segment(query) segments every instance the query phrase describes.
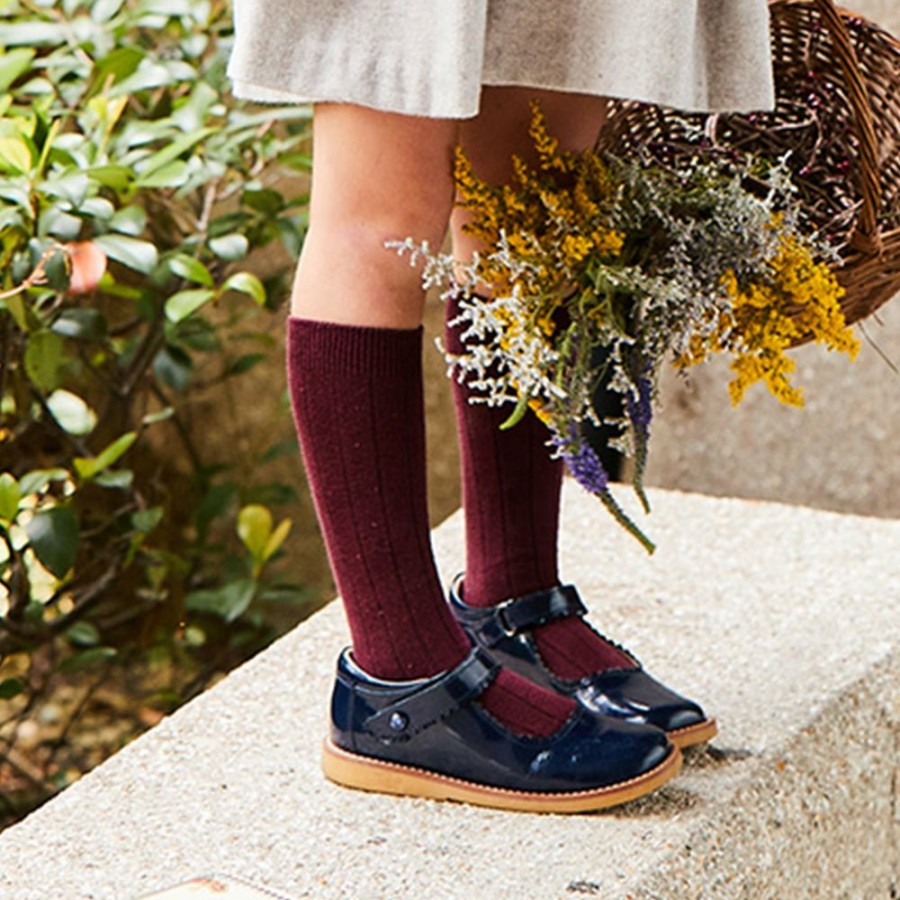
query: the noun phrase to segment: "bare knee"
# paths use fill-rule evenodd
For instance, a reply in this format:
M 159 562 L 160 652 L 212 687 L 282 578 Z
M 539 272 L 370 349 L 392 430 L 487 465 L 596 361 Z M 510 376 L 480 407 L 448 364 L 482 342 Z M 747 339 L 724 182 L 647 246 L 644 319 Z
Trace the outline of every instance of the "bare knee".
M 421 320 L 422 294 L 418 272 L 384 244 L 409 237 L 439 247 L 445 233 L 453 201 L 452 156 L 459 128 L 456 122 L 415 118 L 344 105 L 317 106 L 315 125 L 315 155 L 310 228 L 301 258 L 292 305 L 295 315 L 390 327 L 412 327 Z

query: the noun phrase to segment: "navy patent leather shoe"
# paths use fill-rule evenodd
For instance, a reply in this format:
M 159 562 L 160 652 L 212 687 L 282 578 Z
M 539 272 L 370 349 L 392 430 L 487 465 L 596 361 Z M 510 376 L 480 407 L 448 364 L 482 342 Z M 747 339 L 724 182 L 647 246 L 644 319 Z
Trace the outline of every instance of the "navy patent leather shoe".
M 531 630 L 548 622 L 571 616 L 585 617 L 587 611 L 573 585 L 562 586 L 512 599 L 493 607 L 480 608 L 466 605 L 461 596 L 462 575 L 454 580 L 449 593 L 449 603 L 454 616 L 475 643 L 488 651 L 500 664 L 540 685 L 569 696 L 590 711 L 632 722 L 652 725 L 663 730 L 671 742 L 682 748 L 710 741 L 718 733 L 715 720 L 706 716 L 698 704 L 681 696 L 650 676 L 630 652 L 602 635 L 602 639 L 629 657 L 635 665 L 595 673 L 576 681 L 559 678 L 544 665 Z
M 681 764 L 680 751 L 657 729 L 594 715 L 578 707 L 566 723 L 550 737 L 521 737 L 508 730 L 476 701 L 500 669 L 497 663 L 481 650 L 476 648 L 454 669 L 425 680 L 385 681 L 371 677 L 355 664 L 349 650 L 340 655 L 332 701 L 332 734 L 325 744 L 322 768 L 329 779 L 346 786 L 374 791 L 458 801 L 504 809 L 564 813 L 603 809 L 645 795 L 677 775 Z

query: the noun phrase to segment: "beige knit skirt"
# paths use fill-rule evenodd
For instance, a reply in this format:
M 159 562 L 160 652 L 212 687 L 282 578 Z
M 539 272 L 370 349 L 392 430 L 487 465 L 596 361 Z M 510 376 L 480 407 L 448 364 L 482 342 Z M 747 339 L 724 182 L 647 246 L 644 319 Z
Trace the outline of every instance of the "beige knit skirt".
M 236 39 L 228 70 L 238 97 L 267 102 L 348 102 L 395 112 L 432 117 L 467 118 L 478 113 L 481 85 L 521 85 L 648 101 L 686 110 L 739 111 L 770 108 L 773 102 L 767 0 L 235 0 Z

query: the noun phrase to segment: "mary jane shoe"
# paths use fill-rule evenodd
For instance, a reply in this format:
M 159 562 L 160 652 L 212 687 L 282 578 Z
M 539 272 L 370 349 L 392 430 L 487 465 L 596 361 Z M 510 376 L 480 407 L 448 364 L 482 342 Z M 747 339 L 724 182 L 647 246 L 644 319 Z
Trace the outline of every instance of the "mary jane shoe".
M 555 675 L 542 661 L 532 630 L 549 622 L 572 616 L 584 617 L 587 612 L 575 586 L 566 585 L 508 600 L 496 606 L 481 608 L 468 605 L 463 601 L 462 576 L 457 576 L 449 590 L 449 605 L 455 617 L 476 645 L 486 650 L 502 665 L 534 682 L 572 698 L 586 710 L 630 722 L 654 726 L 664 731 L 672 743 L 683 748 L 707 742 L 718 733 L 715 720 L 707 716 L 699 705 L 662 684 L 647 673 L 632 653 L 602 635 L 597 636 L 626 655 L 633 665 L 614 668 L 591 674 L 579 680 L 566 680 Z
M 455 668 L 430 678 L 410 681 L 387 681 L 370 676 L 359 667 L 348 650 L 339 658 L 332 700 L 331 734 L 324 747 L 323 768 L 327 778 L 345 786 L 372 791 L 456 801 L 503 809 L 538 812 L 573 813 L 607 808 L 644 795 L 670 780 L 680 770 L 681 754 L 658 729 L 596 714 L 578 706 L 564 725 L 549 737 L 524 737 L 511 732 L 476 700 L 499 671 L 498 663 L 480 649 L 475 649 Z

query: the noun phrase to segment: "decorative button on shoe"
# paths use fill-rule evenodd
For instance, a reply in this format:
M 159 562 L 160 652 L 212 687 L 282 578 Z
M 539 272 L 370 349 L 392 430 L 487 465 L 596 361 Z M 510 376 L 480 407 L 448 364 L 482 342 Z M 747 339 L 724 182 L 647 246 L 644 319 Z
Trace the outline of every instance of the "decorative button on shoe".
M 427 679 L 400 682 L 375 679 L 360 669 L 346 650 L 339 659 L 332 701 L 332 731 L 323 753 L 323 770 L 328 778 L 345 786 L 374 791 L 466 802 L 489 807 L 538 812 L 571 813 L 607 808 L 645 795 L 673 778 L 681 768 L 681 754 L 658 729 L 592 714 L 579 707 L 559 730 L 547 738 L 517 736 L 487 712 L 476 700 L 499 671 L 499 664 L 477 647 L 457 668 Z
M 466 605 L 461 596 L 462 576 L 458 576 L 451 587 L 449 602 L 454 615 L 476 644 L 486 649 L 502 665 L 532 681 L 571 697 L 588 710 L 624 720 L 656 726 L 664 731 L 671 742 L 682 748 L 710 741 L 717 733 L 716 720 L 706 717 L 700 706 L 676 693 L 647 674 L 633 655 L 619 645 L 600 635 L 603 640 L 620 650 L 634 663 L 633 667 L 620 667 L 595 673 L 578 680 L 561 679 L 549 670 L 543 662 L 531 631 L 540 625 L 571 616 L 585 617 L 587 611 L 573 585 L 562 586 L 512 599 L 496 606 L 482 608 Z

